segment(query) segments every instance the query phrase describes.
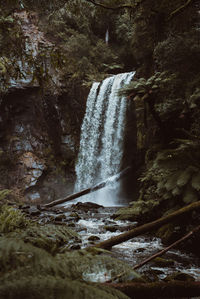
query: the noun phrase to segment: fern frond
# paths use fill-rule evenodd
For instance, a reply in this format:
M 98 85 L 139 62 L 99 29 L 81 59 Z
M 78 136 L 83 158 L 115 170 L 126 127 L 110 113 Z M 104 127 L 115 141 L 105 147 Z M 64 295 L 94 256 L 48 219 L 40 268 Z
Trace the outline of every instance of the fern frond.
M 188 204 L 194 202 L 198 200 L 198 195 L 196 191 L 190 186 L 188 186 L 184 194 L 183 199 L 182 199 L 184 203 Z
M 189 166 L 186 170 L 182 172 L 177 181 L 177 185 L 180 187 L 182 187 L 186 185 L 189 181 L 191 177 L 195 170 L 193 167 Z
M 192 176 L 191 185 L 195 190 L 200 191 L 200 172 L 199 172 L 197 173 L 196 173 Z

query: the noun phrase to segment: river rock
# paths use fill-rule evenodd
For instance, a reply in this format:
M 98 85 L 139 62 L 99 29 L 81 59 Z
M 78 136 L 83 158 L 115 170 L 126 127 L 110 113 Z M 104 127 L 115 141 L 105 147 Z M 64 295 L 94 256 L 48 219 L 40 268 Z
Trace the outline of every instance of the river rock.
M 106 225 L 102 227 L 107 231 L 112 232 L 117 232 L 115 231 L 119 230 L 119 226 L 117 225 L 112 225 L 108 226 L 110 225 Z
M 174 280 L 185 281 L 195 281 L 195 278 L 188 274 L 180 272 L 176 272 L 171 275 L 169 275 L 163 280 L 167 282 L 170 281 Z
M 64 214 L 60 214 L 56 216 L 55 217 L 55 221 L 62 221 L 66 220 L 66 216 Z
M 101 239 L 99 237 L 94 235 L 95 236 L 91 236 L 87 239 L 90 241 L 97 241 Z
M 159 267 L 168 267 L 174 265 L 175 261 L 174 263 L 174 260 L 170 259 L 165 259 L 160 257 L 156 257 L 151 263 L 152 264 Z
M 97 209 L 102 208 L 104 207 L 95 203 L 90 202 L 86 202 L 84 203 L 78 202 L 77 204 L 73 205 L 72 206 L 73 209 L 78 210 L 87 211 L 85 212 L 90 211 L 96 210 L 95 211 L 95 213 Z

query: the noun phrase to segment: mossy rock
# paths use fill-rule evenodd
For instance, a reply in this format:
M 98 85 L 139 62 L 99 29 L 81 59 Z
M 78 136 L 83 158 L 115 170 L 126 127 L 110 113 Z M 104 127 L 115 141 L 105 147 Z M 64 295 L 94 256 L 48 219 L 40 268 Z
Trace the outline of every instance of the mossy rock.
M 104 286 L 97 284 L 92 284 L 79 281 L 69 280 L 64 279 L 56 277 L 49 276 L 40 276 L 34 278 L 30 277 L 23 277 L 22 279 L 13 281 L 6 281 L 5 284 L 1 284 L 0 289 L 0 299 L 19 299 L 23 298 L 34 299 L 78 299 L 76 298 L 85 299 L 128 299 L 129 297 L 122 293 L 117 290 Z
M 186 273 L 178 272 L 176 272 L 171 275 L 168 276 L 163 280 L 167 282 L 174 280 L 183 281 L 189 282 L 192 281 L 195 281 L 195 278 L 190 275 Z
M 71 273 L 73 278 L 80 277 L 86 281 L 95 281 L 93 282 L 102 281 L 106 281 L 115 278 L 121 273 L 120 277 L 117 281 L 123 282 L 128 281 L 143 281 L 140 275 L 136 272 L 128 265 L 122 261 L 120 261 L 107 255 L 101 255 L 86 251 L 87 250 L 80 250 L 78 251 L 68 252 L 64 254 L 58 254 L 55 259 L 60 263 L 66 268 L 68 268 Z
M 154 266 L 161 267 L 169 267 L 174 265 L 175 264 L 174 260 L 170 259 L 165 259 L 160 257 L 156 257 L 158 258 L 153 259 L 152 263 Z
M 9 234 L 9 236 L 11 236 L 24 241 L 25 243 L 29 243 L 35 246 L 43 249 L 53 254 L 57 253 L 61 248 L 63 252 L 63 246 L 67 249 L 68 244 L 70 246 L 75 243 L 80 242 L 80 239 L 77 233 L 68 227 L 67 226 L 61 226 L 52 224 L 40 225 L 36 224 L 26 228 L 25 230 L 20 230 Z
M 9 206 L 5 205 L 4 205 L 0 207 L 0 233 L 7 233 L 12 232 L 19 229 L 24 229 L 27 227 L 32 225 L 32 222 L 26 218 L 26 216 L 19 210 Z
M 143 222 L 148 219 L 151 218 L 152 218 L 152 214 L 156 207 L 157 209 L 160 204 L 160 202 L 155 200 L 150 200 L 146 201 L 142 200 L 138 200 L 138 201 L 131 203 L 133 204 L 129 207 L 122 208 L 117 211 L 114 216 L 115 219 L 116 217 L 116 220 L 127 220 Z
M 128 266 L 124 263 L 106 256 L 94 255 L 86 251 L 71 252 L 54 256 L 42 249 L 13 238 L 1 237 L 0 242 L 0 298 L 32 298 L 43 299 L 48 298 L 63 299 L 90 298 L 113 299 L 117 298 L 122 299 L 128 298 L 123 294 L 116 290 L 111 289 L 95 283 L 91 283 L 90 279 L 86 279 L 86 274 L 92 271 L 101 271 L 106 268 L 106 271 L 114 271 L 113 276 L 123 272 L 127 275 L 141 277 Z
M 174 242 L 180 237 L 181 237 L 180 231 L 180 227 L 172 223 L 170 223 L 163 226 L 157 231 L 156 236 L 160 238 L 163 244 L 168 245 Z
M 70 246 L 80 241 L 79 235 L 73 230 L 66 226 L 60 226 L 53 224 L 40 225 L 28 219 L 21 211 L 8 206 L 2 206 L 0 212 L 0 233 L 1 233 L 11 238 L 15 238 L 19 240 L 23 240 L 24 242 L 29 243 L 37 247 L 44 249 L 49 252 L 53 254 L 57 253 L 61 248 L 63 252 L 63 246 L 67 249 L 68 244 Z

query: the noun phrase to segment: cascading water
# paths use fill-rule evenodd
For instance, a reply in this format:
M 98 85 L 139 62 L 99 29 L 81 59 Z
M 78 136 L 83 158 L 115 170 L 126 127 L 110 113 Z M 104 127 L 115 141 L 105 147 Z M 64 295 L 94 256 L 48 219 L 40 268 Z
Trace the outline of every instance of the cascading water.
M 127 100 L 123 97 L 117 95 L 118 90 L 130 82 L 134 75 L 134 71 L 130 73 L 124 73 L 113 76 L 106 79 L 101 83 L 94 83 L 90 91 L 87 101 L 86 111 L 81 130 L 80 148 L 76 168 L 77 180 L 75 186 L 76 191 L 89 187 L 116 174 L 120 171 L 120 166 L 123 153 L 123 140 L 125 125 L 125 120 L 127 105 Z M 107 206 L 110 205 L 116 204 L 116 192 L 110 192 L 110 186 L 92 195 L 86 196 L 81 201 L 94 201 Z M 119 182 L 117 185 L 111 187 L 116 191 L 119 187 Z

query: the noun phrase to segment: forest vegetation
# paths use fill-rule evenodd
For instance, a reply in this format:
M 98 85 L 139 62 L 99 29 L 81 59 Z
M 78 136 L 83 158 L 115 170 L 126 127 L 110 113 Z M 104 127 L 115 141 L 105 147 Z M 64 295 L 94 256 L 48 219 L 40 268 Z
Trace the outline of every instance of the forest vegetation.
M 91 259 L 102 259 L 92 250 L 69 251 L 71 243 L 76 242 L 80 238 L 72 229 L 52 224 L 46 227 L 29 219 L 20 209 L 12 207 L 13 203 L 18 207 L 28 202 L 26 196 L 37 188 L 44 194 L 44 200 L 38 203 L 54 200 L 67 191 L 61 190 L 68 180 L 74 180 L 74 170 L 79 146 L 81 122 L 84 114 L 87 95 L 93 82 L 102 80 L 111 75 L 136 70 L 134 79 L 130 84 L 117 91 L 133 104 L 130 116 L 135 119 L 135 128 L 127 128 L 127 133 L 135 136 L 135 146 L 127 145 L 124 154 L 129 156 L 134 173 L 128 180 L 132 190 L 128 190 L 130 202 L 129 206 L 118 210 L 114 216 L 118 219 L 136 221 L 141 224 L 165 217 L 187 205 L 197 205 L 200 197 L 200 71 L 199 67 L 200 55 L 200 5 L 198 0 L 102 0 L 0 0 L 0 281 L 0 298 L 66 298 L 66 290 L 71 298 L 131 298 L 129 292 L 124 291 L 123 286 L 119 286 L 119 291 L 104 285 L 82 282 L 81 277 Z M 173 220 L 152 231 L 166 244 L 173 242 L 200 224 L 199 209 L 192 209 L 187 217 Z M 40 176 L 36 185 L 27 184 L 26 153 L 39 165 Z M 195 234 L 193 238 L 184 244 L 182 248 L 199 256 L 199 234 Z M 74 143 L 74 149 L 63 150 L 62 141 L 64 135 L 71 136 Z M 17 134 L 13 129 L 17 122 L 23 123 L 28 129 L 26 136 Z M 19 150 L 15 144 L 30 139 L 32 148 L 27 150 L 26 145 Z M 133 276 L 138 274 L 120 264 L 115 273 L 126 271 Z M 51 185 L 58 176 L 60 185 L 54 189 Z M 83 268 L 79 269 L 78 261 L 84 260 Z M 113 260 L 110 267 L 117 267 L 117 262 Z M 105 250 L 97 248 L 98 253 Z M 28 172 L 33 167 L 27 166 Z M 108 263 L 107 258 L 102 262 Z

